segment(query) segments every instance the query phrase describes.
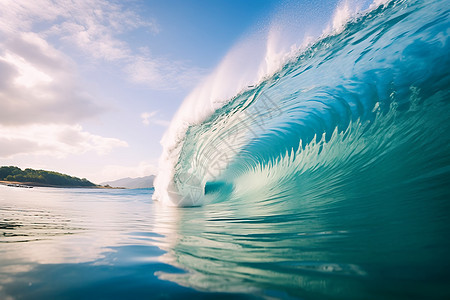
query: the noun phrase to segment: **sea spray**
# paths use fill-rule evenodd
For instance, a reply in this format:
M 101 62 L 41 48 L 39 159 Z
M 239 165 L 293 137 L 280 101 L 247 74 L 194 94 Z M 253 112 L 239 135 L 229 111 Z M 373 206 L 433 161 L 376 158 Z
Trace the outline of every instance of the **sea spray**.
M 334 14 L 328 23 L 315 24 L 312 17 L 305 14 L 297 15 L 287 17 L 286 11 L 293 7 L 286 8 L 283 12 L 278 14 L 265 29 L 257 31 L 239 42 L 225 57 L 213 73 L 185 99 L 170 125 L 168 130 L 162 140 L 163 153 L 160 159 L 160 168 L 155 183 L 156 190 L 153 198 L 168 204 L 188 206 L 202 204 L 204 188 L 207 181 L 202 175 L 194 172 L 179 169 L 180 159 L 190 128 L 206 122 L 220 109 L 235 99 L 235 95 L 239 95 L 262 83 L 273 74 L 280 70 L 289 60 L 294 60 L 318 37 L 318 33 L 322 32 L 320 39 L 337 33 L 349 19 L 353 18 L 363 6 L 364 1 L 346 1 L 339 3 Z M 229 154 L 226 158 L 222 156 L 221 167 L 227 166 Z M 312 32 L 305 29 L 310 28 L 314 24 L 316 28 Z M 372 3 L 372 9 L 376 7 L 381 3 Z M 179 191 L 180 187 L 186 189 L 185 194 Z M 188 178 L 191 182 L 183 183 Z M 231 146 L 237 149 L 239 145 Z M 306 19 L 309 23 L 301 20 Z

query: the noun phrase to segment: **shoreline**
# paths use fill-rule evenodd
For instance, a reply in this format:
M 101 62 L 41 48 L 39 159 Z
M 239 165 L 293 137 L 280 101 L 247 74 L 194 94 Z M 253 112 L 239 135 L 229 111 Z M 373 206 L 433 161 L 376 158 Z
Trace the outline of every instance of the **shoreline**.
M 61 188 L 78 188 L 97 189 L 127 189 L 123 187 L 111 187 L 98 185 L 92 186 L 72 186 L 54 185 L 42 183 L 32 182 L 26 182 L 10 181 L 0 180 L 0 184 L 3 185 L 7 186 L 12 185 L 14 185 L 10 187 L 18 187 L 22 188 L 33 187 L 40 187 Z

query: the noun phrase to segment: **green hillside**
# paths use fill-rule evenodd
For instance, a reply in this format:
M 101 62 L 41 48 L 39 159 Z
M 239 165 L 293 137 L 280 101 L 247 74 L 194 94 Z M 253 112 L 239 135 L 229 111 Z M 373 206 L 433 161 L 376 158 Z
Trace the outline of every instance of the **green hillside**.
M 61 186 L 91 187 L 97 186 L 91 182 L 84 178 L 82 179 L 63 174 L 57 172 L 41 170 L 36 170 L 28 168 L 23 170 L 17 167 L 13 166 L 2 166 L 0 169 L 0 180 L 7 181 L 14 181 L 24 183 L 35 183 L 40 185 Z

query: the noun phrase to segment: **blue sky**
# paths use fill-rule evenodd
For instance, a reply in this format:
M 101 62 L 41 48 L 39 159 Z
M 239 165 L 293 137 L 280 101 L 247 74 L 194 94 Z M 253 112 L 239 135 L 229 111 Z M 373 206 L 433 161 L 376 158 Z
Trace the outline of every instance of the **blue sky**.
M 317 36 L 325 29 L 336 8 L 337 1 L 259 1 L 255 0 L 137 1 L 95 1 L 5 0 L 0 3 L 0 156 L 0 164 L 53 170 L 89 179 L 97 183 L 120 178 L 144 176 L 156 172 L 157 160 L 161 153 L 160 140 L 174 114 L 186 96 L 208 76 L 236 44 L 245 44 L 247 39 L 265 36 L 268 28 L 277 22 L 291 28 L 279 36 L 287 46 L 291 43 L 297 45 L 308 35 Z

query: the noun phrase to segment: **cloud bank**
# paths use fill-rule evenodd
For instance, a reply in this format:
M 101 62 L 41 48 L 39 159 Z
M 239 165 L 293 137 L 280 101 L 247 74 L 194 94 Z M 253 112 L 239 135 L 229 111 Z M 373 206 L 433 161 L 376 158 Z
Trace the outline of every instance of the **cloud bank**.
M 153 57 L 148 48 L 135 49 L 123 38 L 126 34 L 135 30 L 143 30 L 152 36 L 160 33 L 160 27 L 154 19 L 144 18 L 138 13 L 138 8 L 132 3 L 125 7 L 123 3 L 117 1 L 89 0 L 52 1 L 48 0 L 2 0 L 0 4 L 0 106 L 0 157 L 9 157 L 22 153 L 29 153 L 62 156 L 93 151 L 101 155 L 116 147 L 125 147 L 127 143 L 118 139 L 102 137 L 85 131 L 79 124 L 85 120 L 96 117 L 106 110 L 81 84 L 78 66 L 79 62 L 111 65 L 129 82 L 160 90 L 185 88 L 205 73 L 200 68 L 193 68 L 186 62 L 169 60 L 165 58 Z M 143 117 L 144 122 L 165 122 Z
M 120 147 L 128 147 L 127 143 L 115 138 L 107 138 L 92 134 L 83 130 L 80 125 L 51 125 L 41 125 L 13 127 L 0 125 L 0 153 L 0 157 L 9 158 L 23 154 L 51 155 L 57 158 L 63 158 L 70 154 L 82 154 L 89 151 L 93 151 L 100 155 L 109 153 L 113 148 Z

